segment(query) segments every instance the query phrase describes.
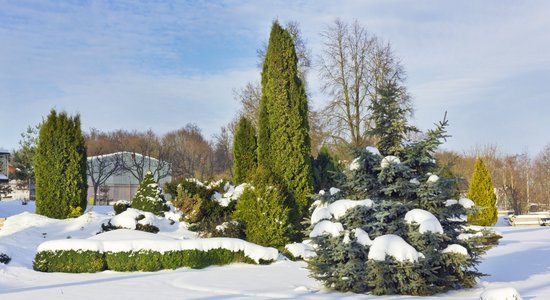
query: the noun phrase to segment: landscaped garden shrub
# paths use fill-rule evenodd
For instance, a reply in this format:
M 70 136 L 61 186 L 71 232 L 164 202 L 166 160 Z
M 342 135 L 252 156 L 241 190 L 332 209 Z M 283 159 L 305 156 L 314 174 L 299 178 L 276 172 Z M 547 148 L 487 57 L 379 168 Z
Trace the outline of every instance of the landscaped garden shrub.
M 327 287 L 344 292 L 367 293 L 377 295 L 403 294 L 408 295 L 429 295 L 455 289 L 475 287 L 478 277 L 485 275 L 476 270 L 482 256 L 498 238 L 497 234 L 467 226 L 466 215 L 476 212 L 475 204 L 469 199 L 451 199 L 455 193 L 453 179 L 434 174 L 440 169 L 432 155 L 445 136 L 445 120 L 434 130 L 429 130 L 424 139 L 403 145 L 399 157 L 392 155 L 383 156 L 377 149 L 369 147 L 355 151 L 355 159 L 344 173 L 344 180 L 330 192 L 321 192 L 311 209 L 310 243 L 316 255 L 307 260 L 312 277 L 320 281 Z
M 196 250 L 192 249 L 190 250 L 168 251 L 163 253 L 155 251 L 148 250 L 121 252 L 109 252 L 103 253 L 96 251 L 80 251 L 70 250 L 48 251 L 38 252 L 35 258 L 33 268 L 38 271 L 47 272 L 88 273 L 96 272 L 104 270 L 108 270 L 124 272 L 133 271 L 157 271 L 163 269 L 174 269 L 184 267 L 199 269 L 214 265 L 225 265 L 233 263 L 240 263 L 257 264 L 254 260 L 249 257 L 242 251 L 234 251 L 219 248 L 206 251 Z M 259 264 L 267 264 L 273 262 L 269 260 L 260 260 Z
M 131 208 L 129 208 L 109 220 L 101 225 L 102 229 L 102 232 L 105 232 L 118 229 L 129 229 L 143 231 L 153 233 L 159 233 L 159 227 L 154 224 L 162 219 L 149 212 L 145 212 L 141 211 Z M 171 223 L 174 221 L 166 221 Z
M 131 206 L 130 202 L 125 200 L 119 200 L 114 203 L 113 208 L 115 212 L 116 215 L 120 214 L 130 208 Z
M 11 260 L 11 259 L 7 254 L 3 253 L 0 252 L 0 263 L 3 264 L 8 264 Z
M 159 216 L 163 216 L 164 212 L 169 211 L 169 207 L 167 204 L 161 189 L 154 180 L 154 178 L 151 172 L 147 172 L 142 181 L 132 202 L 131 207 L 142 211 L 150 212 L 154 214 Z
M 67 250 L 60 250 L 56 251 L 42 251 L 37 253 L 33 265 L 34 270 L 44 272 L 55 272 L 78 273 L 92 273 L 104 270 L 106 266 L 103 253 L 97 251 Z
M 183 215 L 182 220 L 191 224 L 188 229 L 200 232 L 202 237 L 217 236 L 237 237 L 238 236 L 224 235 L 223 231 L 215 230 L 222 224 L 232 221 L 231 216 L 235 208 L 238 195 L 237 188 L 230 185 L 222 180 L 214 182 L 208 182 L 204 183 L 192 178 L 181 180 L 176 189 L 177 196 L 171 202 Z M 173 189 L 173 182 L 170 186 L 169 189 Z

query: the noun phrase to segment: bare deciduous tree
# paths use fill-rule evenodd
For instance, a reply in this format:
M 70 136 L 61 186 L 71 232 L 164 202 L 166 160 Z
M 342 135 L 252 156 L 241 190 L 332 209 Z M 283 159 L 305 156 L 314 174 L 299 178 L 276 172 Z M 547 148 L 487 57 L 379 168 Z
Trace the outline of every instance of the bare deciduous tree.
M 390 44 L 384 44 L 374 35 L 369 34 L 366 29 L 356 21 L 350 25 L 338 19 L 322 33 L 324 47 L 322 53 L 319 57 L 319 70 L 322 81 L 322 90 L 332 98 L 321 112 L 326 119 L 325 124 L 333 139 L 339 142 L 345 142 L 358 147 L 363 147 L 369 144 L 369 137 L 367 133 L 370 127 L 369 108 L 372 101 L 378 99 L 378 87 L 389 82 L 396 83 L 401 93 L 401 104 L 410 107 L 410 98 L 402 84 L 405 78 L 405 73 L 402 66 L 392 53 Z

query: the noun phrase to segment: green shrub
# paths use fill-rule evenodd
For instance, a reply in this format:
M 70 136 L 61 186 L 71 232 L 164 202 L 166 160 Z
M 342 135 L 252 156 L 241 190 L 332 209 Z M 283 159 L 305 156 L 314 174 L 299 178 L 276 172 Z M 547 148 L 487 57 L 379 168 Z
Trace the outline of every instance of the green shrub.
M 147 172 L 147 173 L 144 177 L 132 202 L 131 207 L 142 211 L 146 211 L 161 216 L 165 213 L 164 212 L 170 210 L 165 200 L 161 190 L 156 183 L 153 176 L 151 172 Z
M 11 259 L 7 254 L 1 253 L 0 254 L 0 263 L 3 264 L 8 264 L 11 260 Z
M 60 251 L 46 251 L 38 252 L 33 263 L 34 270 L 44 272 L 55 272 L 78 273 L 92 273 L 101 271 L 105 269 L 105 260 L 103 254 L 95 251 L 69 250 Z
M 73 273 L 96 272 L 104 270 L 108 270 L 124 272 L 135 271 L 155 271 L 163 269 L 174 269 L 184 267 L 199 269 L 214 265 L 224 265 L 232 263 L 242 263 L 255 264 L 255 261 L 245 255 L 243 251 L 234 252 L 226 249 L 212 249 L 208 251 L 192 250 L 169 251 L 164 253 L 148 250 L 124 252 L 108 252 L 104 254 L 92 251 L 77 251 L 73 250 L 59 251 L 45 251 L 37 253 L 33 266 L 35 270 L 45 272 L 60 272 Z M 271 261 L 260 260 L 260 264 L 266 264 L 271 263 Z
M 113 208 L 115 212 L 116 216 L 117 215 L 127 210 L 131 206 L 129 202 L 127 201 L 121 200 L 114 203 Z
M 245 229 L 246 240 L 264 246 L 273 247 L 281 249 L 290 241 L 291 229 L 288 222 L 289 214 L 289 209 L 283 206 L 284 200 L 279 189 L 272 187 L 258 187 L 256 188 L 246 188 L 238 201 L 234 215 L 234 218 L 241 221 L 244 225 Z

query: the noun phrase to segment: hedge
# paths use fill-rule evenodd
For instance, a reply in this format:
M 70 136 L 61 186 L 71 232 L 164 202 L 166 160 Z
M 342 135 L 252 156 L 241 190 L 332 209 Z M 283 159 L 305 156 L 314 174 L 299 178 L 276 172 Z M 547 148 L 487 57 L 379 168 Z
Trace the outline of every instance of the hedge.
M 34 270 L 45 272 L 88 273 L 92 273 L 107 270 L 119 271 L 123 272 L 130 271 L 157 271 L 163 269 L 174 269 L 184 267 L 199 269 L 214 265 L 224 265 L 237 262 L 255 264 L 254 260 L 246 256 L 243 251 L 234 252 L 230 250 L 218 248 L 207 251 L 195 250 L 185 250 L 161 252 L 146 250 L 123 252 L 109 252 L 103 253 L 96 251 L 68 250 L 46 251 L 37 252 L 33 265 Z M 260 264 L 267 264 L 273 261 L 260 260 Z

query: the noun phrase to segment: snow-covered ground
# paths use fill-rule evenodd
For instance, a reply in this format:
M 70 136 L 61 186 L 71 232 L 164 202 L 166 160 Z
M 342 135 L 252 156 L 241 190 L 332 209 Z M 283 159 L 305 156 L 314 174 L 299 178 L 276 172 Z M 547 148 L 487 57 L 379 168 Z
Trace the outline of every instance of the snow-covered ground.
M 33 214 L 34 203 L 24 206 L 19 201 L 1 202 L 0 203 L 0 218 L 9 217 L 0 233 L 0 252 L 4 251 L 13 258 L 8 265 L 0 265 L 0 299 L 151 299 L 270 299 L 275 298 L 330 299 L 478 299 L 483 292 L 487 295 L 509 290 L 500 288 L 515 288 L 524 299 L 550 299 L 550 227 L 510 227 L 499 221 L 495 229 L 503 235 L 500 245 L 489 251 L 480 267 L 480 271 L 490 275 L 482 278 L 477 288 L 450 292 L 430 297 L 393 296 L 379 297 L 326 291 L 319 283 L 309 277 L 306 264 L 302 262 L 280 261 L 266 266 L 239 264 L 195 270 L 183 268 L 173 271 L 119 273 L 110 271 L 91 274 L 43 273 L 32 270 L 32 262 L 38 245 L 47 240 L 90 237 L 100 230 L 100 224 L 110 218 L 111 207 L 94 207 L 93 212 L 72 220 L 53 220 Z M 189 235 L 185 228 L 179 227 L 169 232 L 159 233 L 172 237 Z

